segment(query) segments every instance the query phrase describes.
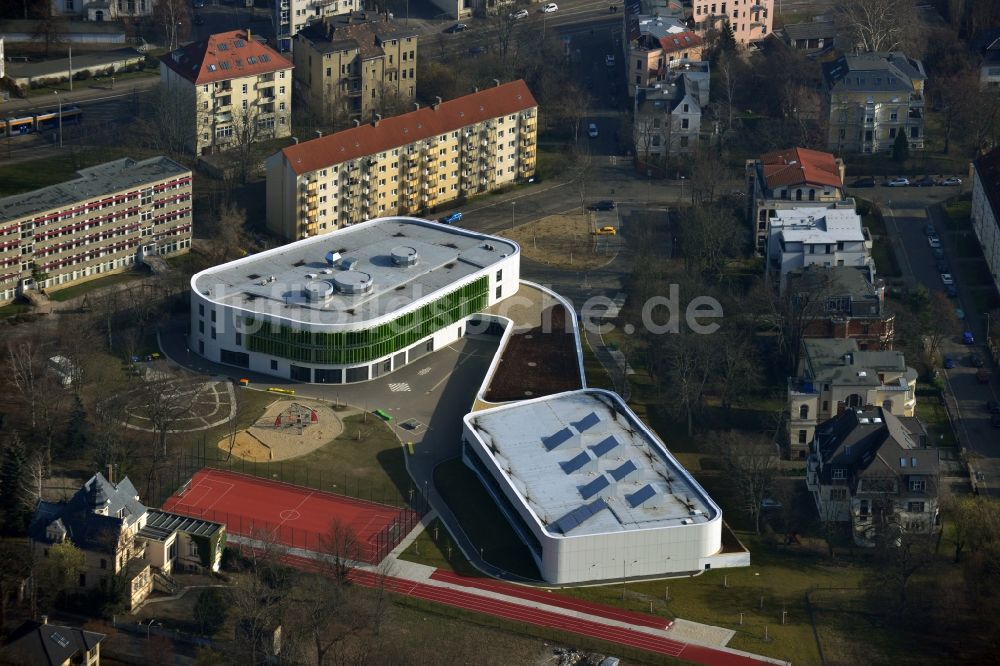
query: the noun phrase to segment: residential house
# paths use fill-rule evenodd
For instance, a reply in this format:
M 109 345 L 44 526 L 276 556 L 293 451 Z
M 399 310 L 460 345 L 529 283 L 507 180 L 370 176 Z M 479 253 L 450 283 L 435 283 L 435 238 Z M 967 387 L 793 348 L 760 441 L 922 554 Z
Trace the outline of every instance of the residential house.
M 1000 88 L 1000 35 L 997 35 L 998 30 L 990 31 L 994 38 L 985 45 L 981 51 L 982 57 L 979 68 L 980 76 L 980 89 L 995 89 Z
M 770 231 L 768 221 L 780 210 L 786 210 L 801 206 L 803 201 L 831 204 L 843 200 L 845 191 L 843 181 L 845 167 L 843 161 L 828 153 L 798 147 L 768 153 L 755 160 L 748 160 L 746 164 L 746 174 L 748 185 L 749 218 L 754 227 L 756 251 L 762 256 L 766 251 Z
M 656 83 L 665 81 L 670 73 L 670 69 L 682 63 L 701 60 L 704 43 L 702 36 L 690 29 L 681 19 L 652 15 L 642 15 L 637 18 L 638 33 L 636 37 L 626 41 L 626 54 L 628 95 L 634 97 L 638 89 L 649 87 Z
M 125 158 L 79 170 L 74 179 L 32 191 L 0 198 L 0 304 L 10 303 L 18 296 L 37 288 L 53 291 L 110 274 L 128 270 L 152 256 L 171 256 L 188 252 L 192 237 L 192 171 L 165 157 L 153 157 L 141 161 Z
M 1000 148 L 996 148 L 977 158 L 973 163 L 973 174 L 971 212 L 971 222 L 987 263 L 994 285 L 1000 291 Z
M 274 0 L 272 22 L 275 27 L 275 33 L 278 49 L 283 52 L 287 52 L 293 48 L 293 39 L 300 31 L 312 22 L 321 21 L 327 17 L 348 14 L 364 9 L 361 0 Z
M 848 200 L 831 204 L 829 208 L 815 207 L 802 207 L 776 210 L 769 220 L 769 233 L 766 260 L 766 269 L 769 274 L 776 274 L 779 278 L 780 291 L 784 291 L 787 276 L 791 271 L 813 265 L 831 267 L 843 266 L 869 268 L 874 276 L 874 264 L 871 257 L 872 242 L 868 229 L 862 226 L 860 216 L 856 213 L 853 200 Z
M 880 407 L 868 407 L 860 409 L 849 409 L 818 427 L 807 462 L 806 480 L 822 521 L 849 522 L 855 543 L 861 546 L 873 546 L 879 538 L 898 539 L 904 534 L 931 534 L 939 528 L 938 497 L 939 458 L 937 449 L 926 445 L 926 436 L 918 420 L 901 418 Z
M 535 170 L 537 135 L 537 103 L 525 83 L 520 80 L 493 86 L 465 96 L 382 120 L 377 117 L 371 122 L 283 149 L 267 160 L 267 226 L 274 233 L 291 241 L 326 233 L 344 226 L 384 215 L 411 214 L 431 210 L 465 196 L 492 191 L 532 176 Z
M 79 16 L 84 20 L 93 22 L 118 21 L 150 16 L 154 10 L 155 0 L 50 0 L 53 16 Z
M 48 557 L 50 548 L 68 541 L 85 554 L 86 567 L 78 573 L 77 587 L 81 590 L 94 589 L 111 590 L 116 578 L 124 585 L 128 606 L 132 609 L 149 596 L 155 585 L 172 591 L 173 584 L 169 576 L 176 571 L 218 571 L 225 540 L 225 526 L 219 523 L 191 518 L 147 508 L 141 503 L 135 487 L 127 477 L 114 484 L 109 470 L 107 476 L 96 473 L 67 501 L 54 502 L 40 501 L 29 525 L 28 534 L 37 557 Z
M 254 142 L 291 136 L 292 64 L 274 50 L 254 38 L 249 30 L 236 30 L 212 35 L 205 40 L 192 43 L 160 57 L 161 85 L 176 108 L 176 114 L 186 121 L 180 128 L 186 137 L 185 144 L 195 155 L 203 155 Z
M 802 23 L 785 24 L 778 32 L 785 43 L 795 50 L 804 52 L 808 55 L 814 55 L 829 52 L 836 48 L 837 36 L 837 28 L 835 22 L 821 15 L 814 20 Z
M 817 425 L 830 419 L 846 410 L 878 405 L 894 415 L 911 417 L 915 415 L 917 372 L 906 365 L 904 354 L 898 351 L 861 350 L 855 339 L 806 338 L 802 342 L 802 351 L 796 376 L 788 379 L 789 438 L 791 458 L 805 458 Z
M 643 162 L 660 163 L 667 156 L 694 153 L 698 148 L 702 114 L 697 89 L 701 84 L 689 80 L 684 76 L 676 76 L 673 83 L 655 83 L 653 87 L 639 89 L 636 97 L 633 128 L 636 153 Z
M 891 151 L 899 132 L 906 136 L 911 150 L 921 150 L 924 146 L 924 84 L 926 77 L 922 62 L 900 53 L 889 52 L 846 55 L 823 65 L 826 88 L 826 114 L 830 122 L 826 147 L 837 154 L 850 153 L 874 153 Z
M 772 33 L 775 0 L 730 0 L 721 2 L 704 0 L 692 0 L 691 18 L 697 31 L 703 34 L 710 30 L 722 30 L 724 25 L 728 25 L 737 44 L 746 48 Z
M 100 666 L 100 644 L 107 637 L 103 634 L 84 630 L 79 628 L 49 623 L 47 616 L 42 616 L 41 622 L 26 621 L 7 637 L 7 641 L 0 649 L 0 664 L 14 664 L 26 666 Z
M 790 272 L 786 277 L 786 296 L 795 299 L 806 321 L 803 332 L 803 338 L 823 338 L 854 339 L 861 350 L 893 349 L 895 316 L 884 304 L 885 287 L 881 280 L 874 280 L 874 267 L 828 267 L 821 265 L 812 265 Z
M 295 85 L 309 109 L 326 122 L 351 118 L 372 119 L 374 114 L 395 115 L 412 106 L 416 94 L 417 48 L 417 32 L 393 21 L 368 19 L 364 12 L 313 23 L 295 34 L 293 52 Z

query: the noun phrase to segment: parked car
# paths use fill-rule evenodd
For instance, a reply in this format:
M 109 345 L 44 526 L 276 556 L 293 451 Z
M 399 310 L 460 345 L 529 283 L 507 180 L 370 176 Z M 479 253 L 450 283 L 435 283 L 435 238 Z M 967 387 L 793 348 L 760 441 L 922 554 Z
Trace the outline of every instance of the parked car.
M 935 179 L 929 176 L 925 176 L 916 180 L 912 184 L 917 187 L 930 187 L 935 185 L 936 183 Z
M 614 55 L 610 54 L 607 54 L 605 60 L 606 66 L 610 67 L 614 67 L 615 63 L 615 59 Z
M 941 280 L 944 285 L 953 285 L 954 281 L 952 275 L 949 273 L 943 273 L 939 275 Z
M 965 314 L 964 309 L 960 308 L 956 308 L 955 312 L 956 316 L 959 320 L 964 321 L 965 319 Z
M 588 128 L 588 136 L 591 138 L 598 138 L 598 129 L 596 123 L 589 123 Z
M 975 340 L 973 335 L 971 331 L 964 331 L 962 336 L 963 344 L 967 345 L 971 345 L 975 344 Z
M 931 248 L 941 248 L 941 243 L 940 238 L 936 236 L 928 236 L 927 240 Z
M 962 184 L 961 178 L 957 177 L 948 177 L 939 181 L 938 185 L 945 186 L 957 186 Z
M 932 254 L 936 260 L 944 259 L 946 255 L 943 248 L 937 247 L 939 248 L 933 248 Z M 942 271 L 945 272 L 951 272 L 949 271 Z
M 601 200 L 590 205 L 587 209 L 594 211 L 610 211 L 615 209 L 615 205 L 614 201 L 610 200 Z
M 937 236 L 936 229 L 933 224 L 927 224 L 925 227 L 925 235 L 929 237 L 932 236 Z
M 944 369 L 953 369 L 955 366 L 955 362 L 953 358 L 949 355 L 944 357 Z
M 193 7 L 198 8 L 204 8 L 205 6 L 205 0 L 193 0 L 193 4 L 192 2 Z
M 863 177 L 857 179 L 850 184 L 850 187 L 857 188 L 868 188 L 875 187 L 876 183 L 875 178 L 871 177 Z
M 970 365 L 977 368 L 984 368 L 984 362 L 982 358 L 979 354 L 974 352 L 970 356 Z
M 779 509 L 783 506 L 781 502 L 775 499 L 771 498 L 764 498 L 761 503 L 761 507 L 763 510 L 774 509 Z
M 945 288 L 946 295 L 950 298 L 957 298 L 957 290 L 953 284 L 951 285 L 947 285 Z
M 445 30 L 446 33 L 452 34 L 462 32 L 468 29 L 468 25 L 463 23 L 456 23 Z
M 559 10 L 557 3 L 547 3 L 541 7 L 541 13 L 553 13 Z
M 910 182 L 907 178 L 903 177 L 899 177 L 886 181 L 885 186 L 890 187 L 902 187 L 909 186 Z
M 604 226 L 593 232 L 597 235 L 617 235 L 617 229 L 612 226 Z
M 989 413 L 994 414 L 1000 414 L 1000 401 L 991 400 L 986 403 L 986 408 Z
M 445 224 L 453 224 L 462 220 L 463 216 L 464 215 L 460 212 L 457 211 L 438 219 L 439 222 Z
M 513 12 L 509 15 L 511 19 L 516 20 L 527 18 L 529 16 L 529 12 L 523 8 Z

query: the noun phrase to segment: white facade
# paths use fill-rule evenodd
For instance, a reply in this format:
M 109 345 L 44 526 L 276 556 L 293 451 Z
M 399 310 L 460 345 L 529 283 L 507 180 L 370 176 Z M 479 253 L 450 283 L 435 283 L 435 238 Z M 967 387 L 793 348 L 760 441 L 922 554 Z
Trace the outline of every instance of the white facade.
M 975 164 L 973 183 L 971 207 L 971 219 L 972 225 L 981 246 L 995 286 L 1000 291 L 1000 222 L 984 186 L 984 176 L 990 176 L 995 173 L 992 164 L 996 159 L 993 152 L 978 159 Z M 991 186 L 994 192 L 1000 192 L 1000 183 L 993 183 Z M 981 173 L 981 168 L 986 173 Z
M 511 241 L 413 217 L 377 218 L 327 235 L 309 238 L 202 271 L 191 278 L 192 302 L 189 348 L 210 360 L 297 381 L 319 383 L 353 383 L 381 377 L 472 332 L 469 321 L 486 308 L 518 292 L 520 248 Z M 413 264 L 396 264 L 397 256 L 411 253 Z
M 781 288 L 784 288 L 787 274 L 792 271 L 814 265 L 830 267 L 839 266 L 870 267 L 874 274 L 874 265 L 871 258 L 871 241 L 856 212 L 852 210 L 811 207 L 776 211 L 770 220 L 767 259 L 768 269 L 780 274 Z
M 273 23 L 276 29 L 279 51 L 291 51 L 292 38 L 310 22 L 321 20 L 324 17 L 346 14 L 363 9 L 360 0 L 274 0 L 274 10 Z
M 155 3 L 154 0 L 51 0 L 52 14 L 58 16 L 83 16 L 86 20 L 97 22 L 143 17 L 151 15 Z
M 475 472 L 530 551 L 544 580 L 555 585 L 639 577 L 659 577 L 699 571 L 713 567 L 749 565 L 748 551 L 722 553 L 722 511 L 646 425 L 612 392 L 596 389 L 583 389 L 473 412 L 463 419 L 463 461 Z

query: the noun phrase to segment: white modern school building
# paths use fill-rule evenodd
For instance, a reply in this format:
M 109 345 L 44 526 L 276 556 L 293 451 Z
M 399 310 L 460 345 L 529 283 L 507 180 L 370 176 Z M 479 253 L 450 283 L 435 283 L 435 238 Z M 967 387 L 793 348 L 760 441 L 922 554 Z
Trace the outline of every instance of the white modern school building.
M 518 291 L 520 248 L 512 241 L 413 217 L 384 217 L 292 243 L 202 271 L 191 278 L 191 324 L 189 347 L 209 360 L 301 382 L 324 383 L 356 383 L 383 376 L 465 335 L 469 318 Z

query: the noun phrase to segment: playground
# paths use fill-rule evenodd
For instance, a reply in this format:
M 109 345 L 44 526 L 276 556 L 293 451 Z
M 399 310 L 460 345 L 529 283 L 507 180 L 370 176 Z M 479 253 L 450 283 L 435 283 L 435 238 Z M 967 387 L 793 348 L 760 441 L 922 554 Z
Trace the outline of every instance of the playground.
M 219 440 L 218 448 L 228 453 L 231 447 L 233 456 L 251 462 L 281 461 L 306 455 L 334 440 L 343 432 L 343 424 L 335 409 L 321 402 L 301 400 L 277 400 L 268 407 L 260 418 L 251 426 Z

